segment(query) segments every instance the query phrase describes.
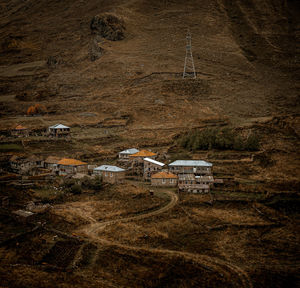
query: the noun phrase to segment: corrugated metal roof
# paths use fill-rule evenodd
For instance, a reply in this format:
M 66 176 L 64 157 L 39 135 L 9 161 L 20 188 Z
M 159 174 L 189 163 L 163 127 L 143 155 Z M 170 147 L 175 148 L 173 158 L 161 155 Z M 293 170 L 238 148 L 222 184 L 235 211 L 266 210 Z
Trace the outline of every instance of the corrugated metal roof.
M 125 169 L 120 168 L 116 166 L 108 165 L 102 165 L 98 167 L 93 170 L 100 171 L 118 172 L 122 172 L 126 170 Z
M 169 172 L 165 172 L 163 171 L 152 175 L 151 178 L 158 179 L 166 179 L 168 178 L 173 179 L 177 179 L 177 175 L 173 174 Z
M 147 157 L 143 159 L 144 161 L 151 162 L 152 163 L 163 167 L 165 164 L 161 162 L 154 160 L 150 158 L 147 158 Z
M 134 154 L 138 152 L 139 152 L 139 150 L 135 148 L 131 148 L 131 149 L 124 150 L 118 153 L 121 154 L 130 154 L 128 155 Z
M 154 153 L 150 151 L 144 150 L 142 150 L 134 154 L 130 155 L 130 157 L 147 157 L 156 156 L 156 153 Z
M 71 128 L 62 124 L 55 124 L 57 125 L 50 126 L 49 129 L 51 128 L 52 129 L 64 129 Z
M 214 164 L 201 160 L 177 160 L 169 164 L 169 166 L 183 166 L 194 167 L 198 166 L 203 167 L 212 167 L 213 165 Z
M 73 159 L 64 158 L 62 159 L 57 163 L 60 165 L 66 165 L 69 166 L 67 165 L 75 166 L 86 165 L 88 164 L 79 160 Z

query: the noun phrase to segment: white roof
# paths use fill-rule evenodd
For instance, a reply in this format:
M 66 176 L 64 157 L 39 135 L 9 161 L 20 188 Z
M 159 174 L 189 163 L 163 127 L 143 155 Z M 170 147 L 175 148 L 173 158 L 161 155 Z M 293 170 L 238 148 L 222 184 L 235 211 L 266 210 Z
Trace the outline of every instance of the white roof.
M 169 166 L 189 166 L 197 167 L 195 166 L 206 167 L 212 167 L 213 165 L 214 164 L 201 160 L 177 160 L 169 164 Z
M 165 164 L 161 162 L 154 160 L 150 158 L 147 157 L 142 160 L 149 162 L 150 162 L 157 165 L 162 166 L 166 165 Z
M 62 129 L 71 128 L 62 124 L 57 124 L 52 126 L 51 126 L 48 128 L 55 129 Z
M 130 154 L 128 155 L 134 154 L 138 152 L 139 152 L 139 150 L 135 148 L 131 148 L 131 149 L 124 150 L 119 153 L 120 154 Z
M 94 169 L 94 171 L 102 171 L 117 172 L 122 172 L 126 170 L 121 168 L 120 168 L 116 166 L 106 165 L 102 165 Z

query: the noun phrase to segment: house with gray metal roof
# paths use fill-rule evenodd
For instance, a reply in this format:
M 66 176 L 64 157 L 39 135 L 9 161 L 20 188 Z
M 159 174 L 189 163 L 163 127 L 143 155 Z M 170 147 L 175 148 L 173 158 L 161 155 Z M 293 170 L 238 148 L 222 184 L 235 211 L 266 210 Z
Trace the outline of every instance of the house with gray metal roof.
M 93 174 L 97 176 L 97 175 L 101 177 L 103 181 L 104 182 L 114 184 L 123 182 L 125 178 L 125 172 L 126 170 L 116 166 L 108 165 L 102 165 L 98 167 L 97 167 L 93 170 Z
M 177 175 L 180 174 L 186 174 L 205 175 L 211 175 L 212 173 L 212 168 L 213 164 L 202 160 L 176 160 L 168 165 L 169 167 L 169 171 Z
M 122 161 L 129 161 L 129 156 L 134 154 L 138 152 L 139 152 L 139 150 L 135 148 L 131 148 L 129 149 L 124 150 L 120 152 L 119 153 L 119 160 Z
M 52 126 L 51 125 L 48 129 L 49 133 L 50 136 L 55 137 L 65 137 L 70 135 L 70 127 L 66 126 L 62 124 L 57 124 Z

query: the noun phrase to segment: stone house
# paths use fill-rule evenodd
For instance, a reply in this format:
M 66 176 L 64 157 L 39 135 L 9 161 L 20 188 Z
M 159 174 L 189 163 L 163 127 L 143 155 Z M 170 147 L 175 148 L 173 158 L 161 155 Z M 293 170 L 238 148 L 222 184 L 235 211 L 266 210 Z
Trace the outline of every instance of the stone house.
M 144 158 L 156 159 L 154 158 L 158 155 L 157 154 L 150 151 L 144 150 L 142 150 L 138 152 L 129 156 L 132 172 L 137 175 L 138 175 L 142 176 L 144 171 L 143 172 Z
M 51 126 L 48 128 L 49 136 L 54 137 L 66 137 L 70 135 L 70 127 L 66 126 L 62 124 L 58 124 Z
M 88 172 L 88 164 L 84 162 L 74 159 L 63 158 L 57 163 L 58 165 L 58 174 L 63 176 L 67 175 L 78 174 L 76 173 L 87 174 Z
M 207 162 L 202 160 L 176 160 L 168 165 L 169 167 L 169 171 L 177 175 L 180 174 L 185 174 L 204 175 L 211 175 L 212 173 L 212 163 Z
M 144 163 L 143 162 L 144 169 L 144 178 L 145 180 L 149 180 L 151 179 L 151 175 L 156 173 L 162 171 L 162 170 L 165 165 L 164 163 L 160 162 L 150 158 L 147 157 L 143 159 Z
M 162 171 L 151 175 L 151 184 L 152 186 L 165 187 L 176 187 L 178 182 L 178 176 L 174 174 L 169 172 Z
M 44 162 L 44 167 L 49 170 L 54 174 L 58 174 L 59 172 L 58 163 L 61 159 L 61 158 L 53 156 L 49 156 L 49 158 L 48 156 Z
M 195 175 L 193 174 L 178 174 L 178 187 L 179 191 L 191 192 L 194 193 L 208 193 L 210 190 L 210 185 L 205 182 L 197 181 L 197 179 Z
M 135 154 L 139 152 L 139 150 L 135 148 L 130 148 L 132 149 L 127 149 L 120 152 L 119 153 L 119 161 L 125 161 L 125 162 L 129 161 L 129 156 Z
M 10 131 L 11 132 L 11 136 L 20 137 L 27 137 L 29 136 L 29 132 L 28 128 L 21 125 L 17 125 L 15 128 Z
M 31 174 L 32 171 L 37 168 L 43 168 L 44 166 L 44 161 L 40 158 L 34 155 L 28 156 L 30 157 L 22 156 L 17 156 L 15 155 L 10 158 L 9 162 L 11 170 L 15 173 L 20 174 L 27 175 Z
M 120 167 L 109 165 L 102 165 L 96 168 L 95 168 L 93 173 L 94 175 L 98 175 L 102 177 L 103 182 L 114 184 L 117 183 L 121 183 L 124 181 L 125 177 L 125 169 L 120 168 Z

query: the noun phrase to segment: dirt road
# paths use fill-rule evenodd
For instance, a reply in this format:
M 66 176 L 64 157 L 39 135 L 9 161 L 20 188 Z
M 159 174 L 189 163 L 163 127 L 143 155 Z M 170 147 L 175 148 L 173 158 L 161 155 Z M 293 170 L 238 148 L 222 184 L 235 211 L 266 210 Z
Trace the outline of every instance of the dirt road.
M 94 241 L 103 245 L 115 246 L 121 248 L 125 250 L 133 251 L 141 251 L 164 255 L 168 255 L 179 256 L 183 257 L 188 260 L 192 260 L 196 262 L 203 267 L 209 270 L 212 270 L 221 275 L 236 275 L 239 283 L 234 283 L 238 287 L 253 288 L 252 283 L 247 274 L 247 273 L 237 266 L 234 265 L 223 260 L 205 255 L 196 254 L 180 251 L 166 249 L 148 248 L 133 246 L 125 245 L 117 242 L 101 239 L 98 235 L 99 230 L 103 229 L 107 226 L 113 224 L 143 219 L 158 215 L 167 211 L 173 208 L 178 202 L 178 196 L 174 193 L 167 190 L 163 192 L 170 196 L 168 204 L 155 211 L 151 211 L 147 213 L 125 218 L 107 221 L 104 222 L 92 223 L 79 232 L 85 235 L 90 239 Z
M 168 195 L 170 198 L 170 200 L 167 205 L 166 205 L 162 207 L 157 210 L 151 211 L 147 213 L 129 217 L 121 218 L 122 219 L 111 220 L 103 222 L 98 222 L 97 223 L 95 219 L 90 219 L 92 217 L 88 217 L 93 223 L 89 225 L 79 232 L 85 234 L 92 238 L 97 238 L 99 230 L 100 230 L 106 227 L 106 226 L 118 223 L 128 222 L 136 220 L 139 220 L 151 217 L 157 215 L 158 215 L 167 211 L 174 207 L 178 201 L 178 196 L 174 193 L 167 190 L 163 192 Z

